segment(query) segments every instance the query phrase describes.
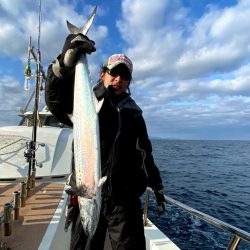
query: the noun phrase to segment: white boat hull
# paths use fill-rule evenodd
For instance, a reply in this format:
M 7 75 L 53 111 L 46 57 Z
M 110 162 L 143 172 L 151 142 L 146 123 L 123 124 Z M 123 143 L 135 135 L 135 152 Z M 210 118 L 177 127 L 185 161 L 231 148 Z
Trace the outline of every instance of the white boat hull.
M 44 166 L 41 168 L 37 168 L 36 173 L 37 182 L 34 191 L 34 196 L 27 198 L 27 207 L 20 208 L 22 217 L 22 221 L 19 220 L 16 224 L 22 224 L 27 225 L 27 220 L 31 232 L 26 234 L 29 238 L 29 247 L 20 245 L 11 249 L 23 250 L 34 249 L 31 244 L 34 239 L 37 240 L 38 235 L 34 238 L 29 236 L 35 232 L 33 228 L 37 228 L 37 223 L 42 224 L 45 228 L 41 237 L 41 241 L 35 249 L 44 250 L 68 250 L 70 245 L 70 226 L 68 232 L 64 232 L 65 215 L 67 204 L 67 196 L 63 190 L 66 178 L 71 171 L 72 151 L 72 129 L 66 128 L 46 127 L 38 128 L 37 143 L 44 143 L 45 147 L 40 147 L 36 152 L 36 160 Z M 28 164 L 24 156 L 25 142 L 32 133 L 32 127 L 13 126 L 9 127 L 0 127 L 0 181 L 1 197 L 5 195 L 6 185 L 9 185 L 10 180 L 16 185 L 20 182 L 26 179 L 28 171 Z M 175 250 L 179 249 L 173 242 L 156 227 L 150 220 L 145 228 L 145 234 L 147 250 Z M 47 224 L 43 223 L 44 218 L 47 214 L 48 209 L 52 203 L 55 207 L 53 208 L 51 217 Z M 58 206 L 47 197 L 46 201 L 41 198 L 45 194 L 52 198 L 56 190 Z M 6 237 L 6 242 L 11 242 L 10 244 L 18 245 L 15 241 L 15 227 L 11 237 Z M 36 212 L 38 217 L 30 217 L 32 212 L 28 212 L 28 207 L 33 205 L 37 202 L 36 208 L 31 207 L 31 211 Z M 8 143 L 12 143 L 12 147 L 15 143 L 16 148 L 13 152 L 8 148 Z M 61 188 L 49 188 L 49 185 L 59 185 Z M 111 249 L 108 241 L 105 245 L 105 250 Z M 37 189 L 41 184 L 41 190 Z M 10 195 L 9 200 L 13 199 Z

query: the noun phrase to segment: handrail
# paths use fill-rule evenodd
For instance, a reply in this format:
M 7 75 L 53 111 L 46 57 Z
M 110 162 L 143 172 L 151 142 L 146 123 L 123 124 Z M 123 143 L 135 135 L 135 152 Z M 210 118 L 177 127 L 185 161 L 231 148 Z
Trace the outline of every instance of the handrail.
M 250 243 L 250 233 L 247 232 L 241 229 L 231 225 L 216 218 L 206 214 L 200 211 L 186 205 L 166 195 L 164 195 L 166 201 L 171 203 L 176 206 L 182 209 L 208 223 L 227 232 L 229 232 L 232 236 L 231 242 L 230 243 L 227 249 L 230 250 L 235 250 L 240 242 L 241 239 Z M 150 192 L 154 192 L 149 188 L 146 189 L 150 191 Z

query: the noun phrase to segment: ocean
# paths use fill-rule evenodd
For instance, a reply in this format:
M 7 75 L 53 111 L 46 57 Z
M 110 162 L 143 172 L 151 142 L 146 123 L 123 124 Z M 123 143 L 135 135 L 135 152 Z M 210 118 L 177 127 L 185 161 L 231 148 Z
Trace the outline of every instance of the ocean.
M 155 162 L 159 169 L 163 180 L 165 194 L 189 206 L 248 232 L 250 232 L 250 141 L 238 141 L 194 140 L 152 140 L 153 152 Z M 161 216 L 157 216 L 155 212 L 155 202 L 154 197 L 150 197 L 149 218 L 160 229 L 177 245 L 182 249 L 193 250 L 193 249 L 206 250 L 204 249 L 215 250 L 226 249 L 229 244 L 231 239 L 231 235 L 206 223 L 171 204 L 167 204 L 165 214 Z M 238 248 L 240 250 L 250 250 L 250 243 L 241 241 Z

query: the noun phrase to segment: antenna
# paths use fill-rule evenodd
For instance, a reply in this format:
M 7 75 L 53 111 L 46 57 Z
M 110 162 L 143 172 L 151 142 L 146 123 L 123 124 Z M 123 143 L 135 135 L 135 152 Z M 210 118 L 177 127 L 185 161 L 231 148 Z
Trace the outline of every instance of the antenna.
M 37 48 L 39 52 L 40 50 L 40 43 L 41 29 L 41 0 L 39 0 L 39 22 L 38 31 L 38 35 Z

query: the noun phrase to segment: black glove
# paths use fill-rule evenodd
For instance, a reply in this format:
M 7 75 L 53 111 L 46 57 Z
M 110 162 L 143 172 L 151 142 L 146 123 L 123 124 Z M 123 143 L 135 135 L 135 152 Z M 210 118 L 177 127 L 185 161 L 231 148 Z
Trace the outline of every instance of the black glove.
M 166 199 L 165 199 L 163 190 L 154 190 L 155 195 L 158 207 L 157 208 L 158 215 L 160 215 L 164 213 L 165 211 L 165 207 Z
M 59 60 L 60 64 L 61 65 L 65 67 L 74 67 L 82 54 L 86 53 L 89 54 L 96 51 L 95 44 L 95 42 L 91 40 L 86 36 L 80 33 L 76 34 L 72 34 L 68 35 L 65 41 L 61 56 L 60 56 Z

